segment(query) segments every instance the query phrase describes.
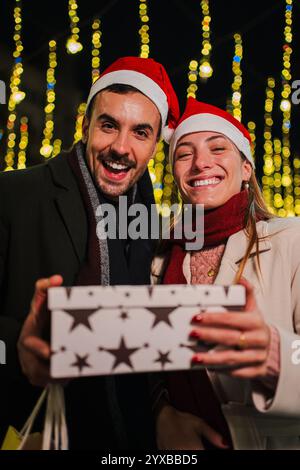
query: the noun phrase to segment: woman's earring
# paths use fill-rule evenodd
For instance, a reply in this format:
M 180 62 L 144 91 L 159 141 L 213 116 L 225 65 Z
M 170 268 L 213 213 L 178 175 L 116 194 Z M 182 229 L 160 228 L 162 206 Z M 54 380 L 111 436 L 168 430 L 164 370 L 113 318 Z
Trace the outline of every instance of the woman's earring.
M 244 183 L 244 189 L 248 191 L 249 189 L 249 183 L 250 182 L 246 181 Z

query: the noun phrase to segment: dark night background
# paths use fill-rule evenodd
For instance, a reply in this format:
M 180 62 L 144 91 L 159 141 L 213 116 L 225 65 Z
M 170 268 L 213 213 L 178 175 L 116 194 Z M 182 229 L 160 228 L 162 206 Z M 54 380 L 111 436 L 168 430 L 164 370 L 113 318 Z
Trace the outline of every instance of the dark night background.
M 57 39 L 58 65 L 56 69 L 56 107 L 54 117 L 55 125 L 54 138 L 63 139 L 63 149 L 72 145 L 77 105 L 86 99 L 91 83 L 91 25 L 93 17 L 99 17 L 102 22 L 101 70 L 122 55 L 138 55 L 140 44 L 138 32 L 140 25 L 139 0 L 101 0 L 97 2 L 89 0 L 78 0 L 80 39 L 84 47 L 82 52 L 74 56 L 68 55 L 65 48 L 65 42 L 70 33 L 67 0 L 40 2 L 27 1 L 23 1 L 22 37 L 24 49 L 22 56 L 24 68 L 21 89 L 26 92 L 26 98 L 18 107 L 18 116 L 27 115 L 29 119 L 29 143 L 27 151 L 27 165 L 32 165 L 45 160 L 39 154 L 43 128 L 46 81 L 46 72 L 48 61 L 48 40 Z M 210 59 L 215 73 L 205 84 L 200 84 L 197 98 L 225 108 L 227 98 L 231 96 L 232 70 L 232 60 L 234 49 L 233 33 L 241 32 L 243 41 L 243 59 L 241 65 L 243 73 L 242 98 L 243 123 L 253 120 L 257 123 L 257 159 L 259 172 L 263 151 L 263 124 L 266 81 L 268 76 L 274 76 L 276 81 L 274 115 L 274 136 L 281 137 L 281 113 L 279 109 L 281 86 L 282 52 L 285 5 L 285 0 L 255 0 L 251 2 L 210 0 L 212 54 Z M 191 59 L 200 59 L 202 37 L 200 0 L 148 0 L 148 10 L 150 18 L 150 56 L 163 63 L 168 71 L 180 99 L 181 108 L 183 108 L 186 94 L 188 65 Z M 0 4 L 0 78 L 8 85 L 13 62 L 12 54 L 14 49 L 13 32 L 14 23 L 13 16 L 14 1 L 4 0 Z M 293 7 L 292 80 L 300 79 L 300 3 L 295 1 Z M 300 128 L 300 106 L 293 105 L 291 124 L 292 157 L 300 154 L 300 144 L 297 133 Z M 7 106 L 0 105 L 0 127 L 6 130 Z M 5 132 L 0 145 L 0 168 L 2 168 L 6 149 L 6 137 Z

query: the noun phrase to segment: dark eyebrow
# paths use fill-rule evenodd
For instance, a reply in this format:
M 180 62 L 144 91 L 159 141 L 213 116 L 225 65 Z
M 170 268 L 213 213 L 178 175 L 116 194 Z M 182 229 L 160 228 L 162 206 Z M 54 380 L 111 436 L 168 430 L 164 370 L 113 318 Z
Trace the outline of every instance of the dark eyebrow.
M 97 117 L 97 121 L 102 121 L 107 120 L 116 125 L 118 125 L 118 123 L 116 119 L 108 114 L 104 113 L 102 114 L 101 114 Z

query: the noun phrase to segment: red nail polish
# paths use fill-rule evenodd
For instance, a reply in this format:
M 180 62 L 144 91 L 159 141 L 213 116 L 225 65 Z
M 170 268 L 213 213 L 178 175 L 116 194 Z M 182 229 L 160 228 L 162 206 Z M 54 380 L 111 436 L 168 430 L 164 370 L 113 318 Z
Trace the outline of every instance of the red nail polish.
M 194 330 L 192 332 L 191 330 L 190 336 L 191 338 L 195 338 L 198 339 L 199 338 L 199 334 Z
M 201 358 L 196 354 L 192 356 L 192 361 L 193 363 L 197 363 L 198 364 L 203 362 L 202 358 Z
M 192 322 L 201 322 L 203 320 L 203 316 L 200 314 L 195 315 L 192 319 Z

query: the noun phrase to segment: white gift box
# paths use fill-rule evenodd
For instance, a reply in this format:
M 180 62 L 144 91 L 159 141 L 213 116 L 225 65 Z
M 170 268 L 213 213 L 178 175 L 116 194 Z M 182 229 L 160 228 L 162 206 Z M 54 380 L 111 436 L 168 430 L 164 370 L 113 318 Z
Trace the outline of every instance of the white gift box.
M 155 372 L 166 370 L 191 369 L 191 358 L 196 352 L 210 347 L 189 337 L 192 328 L 191 321 L 195 314 L 205 311 L 241 310 L 245 304 L 245 288 L 240 285 L 229 286 L 207 285 L 158 285 L 154 286 L 94 286 L 58 287 L 50 288 L 48 292 L 48 307 L 51 312 L 51 376 L 55 378 L 145 372 Z

